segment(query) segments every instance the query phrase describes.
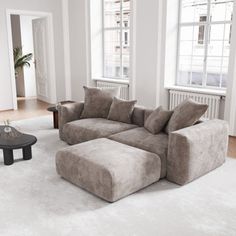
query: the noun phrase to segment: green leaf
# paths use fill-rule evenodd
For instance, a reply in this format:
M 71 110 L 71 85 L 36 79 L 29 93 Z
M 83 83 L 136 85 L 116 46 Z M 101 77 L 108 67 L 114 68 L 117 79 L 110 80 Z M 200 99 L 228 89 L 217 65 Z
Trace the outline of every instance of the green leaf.
M 30 61 L 32 60 L 33 54 L 31 53 L 24 55 L 22 55 L 22 49 L 21 47 L 17 47 L 13 49 L 14 63 L 15 71 L 17 71 L 19 69 L 23 69 L 23 67 L 30 67 Z

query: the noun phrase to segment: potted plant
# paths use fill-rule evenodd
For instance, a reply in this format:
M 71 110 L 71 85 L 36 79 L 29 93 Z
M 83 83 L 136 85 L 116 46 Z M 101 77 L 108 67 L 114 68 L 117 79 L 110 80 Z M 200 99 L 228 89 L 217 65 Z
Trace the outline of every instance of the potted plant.
M 30 67 L 30 61 L 32 60 L 33 54 L 31 53 L 23 55 L 22 51 L 22 47 L 17 47 L 13 49 L 14 61 L 15 74 L 16 78 L 17 78 L 19 70 L 22 70 L 24 66 Z

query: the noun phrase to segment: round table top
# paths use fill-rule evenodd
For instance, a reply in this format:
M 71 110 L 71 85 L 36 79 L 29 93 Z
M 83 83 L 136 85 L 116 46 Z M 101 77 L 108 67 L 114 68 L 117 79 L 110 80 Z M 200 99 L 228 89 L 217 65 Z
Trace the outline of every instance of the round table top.
M 7 126 L 0 126 L 0 148 L 5 149 L 17 149 L 33 145 L 34 144 L 37 142 L 37 138 L 35 136 L 27 134 L 22 133 L 17 130 L 13 127 L 9 126 L 11 128 L 11 132 L 8 133 L 4 131 L 4 128 Z

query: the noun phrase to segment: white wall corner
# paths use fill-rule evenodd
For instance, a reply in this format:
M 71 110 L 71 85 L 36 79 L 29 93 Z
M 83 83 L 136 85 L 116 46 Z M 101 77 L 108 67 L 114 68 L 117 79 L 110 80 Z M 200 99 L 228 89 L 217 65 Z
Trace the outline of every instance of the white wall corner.
M 95 86 L 95 82 L 92 79 L 92 64 L 91 45 L 92 47 L 91 36 L 91 0 L 86 0 L 88 1 L 85 1 L 85 33 L 86 41 L 85 39 L 86 49 L 86 77 L 87 85 L 91 86 Z
M 14 60 L 13 56 L 9 56 L 9 61 L 11 84 L 12 102 L 13 109 L 16 110 L 17 110 L 18 106 L 17 107 L 16 90 L 15 72 L 14 67 Z M 11 28 L 11 12 L 8 8 L 6 11 L 6 15 L 7 31 L 8 43 L 9 55 L 12 55 L 13 49 L 12 35 Z
M 102 17 L 103 13 L 103 0 L 88 0 L 86 6 L 87 4 L 86 15 L 86 43 L 87 49 L 86 47 L 87 53 L 87 69 L 86 67 L 87 73 L 87 84 L 94 86 L 96 85 L 93 79 L 98 78 L 102 78 L 103 76 L 103 21 Z
M 224 118 L 229 124 L 229 129 L 230 135 L 232 135 L 236 136 L 236 107 L 235 103 L 236 99 L 236 52 L 236 17 L 233 17 L 232 32 L 231 41 L 230 52 L 230 56 L 228 74 L 228 81 L 226 97 Z M 233 16 L 234 15 L 236 15 L 236 4 L 234 4 Z
M 131 18 L 130 16 L 131 22 L 130 34 L 131 33 L 130 39 L 131 43 L 130 54 L 130 66 L 129 91 L 129 99 L 136 99 L 136 59 L 136 16 L 137 18 L 136 11 L 136 2 L 135 0 L 131 0 Z
M 176 65 L 178 30 L 177 25 L 178 27 L 178 0 L 173 1 L 159 0 L 158 3 L 158 35 L 157 58 L 157 77 L 156 100 L 156 104 L 157 106 L 161 105 L 167 109 L 168 107 L 168 90 L 165 88 L 167 84 L 174 84 L 176 72 Z
M 62 0 L 62 9 L 63 27 L 63 32 L 64 50 L 64 57 L 65 75 L 65 94 L 66 100 L 71 100 L 72 96 L 71 85 L 71 76 L 70 49 L 70 43 L 69 24 L 69 9 L 68 0 Z

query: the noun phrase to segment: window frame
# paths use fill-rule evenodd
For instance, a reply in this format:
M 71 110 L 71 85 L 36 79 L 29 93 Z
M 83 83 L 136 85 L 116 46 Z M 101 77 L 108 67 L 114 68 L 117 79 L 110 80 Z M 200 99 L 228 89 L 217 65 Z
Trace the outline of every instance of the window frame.
M 117 79 L 122 80 L 129 81 L 129 76 L 124 76 L 124 72 L 123 67 L 124 69 L 123 56 L 123 48 L 130 48 L 130 44 L 131 44 L 130 40 L 131 28 L 131 18 L 128 25 L 129 26 L 125 27 L 123 25 L 123 0 L 120 0 L 120 26 L 114 27 L 105 27 L 105 7 L 104 9 L 105 1 L 107 0 L 102 0 L 102 48 L 103 46 L 102 52 L 103 68 L 102 73 L 104 78 L 113 79 Z M 120 50 L 120 76 L 107 76 L 105 73 L 105 32 L 110 31 L 116 31 L 114 30 L 120 31 L 120 42 L 119 46 Z M 123 45 L 123 34 L 128 31 L 128 44 Z M 131 53 L 129 50 L 129 71 L 130 69 L 130 61 Z M 130 13 L 132 9 L 131 8 L 131 0 L 130 1 Z
M 209 57 L 207 53 L 210 42 L 209 33 L 212 25 L 223 24 L 224 26 L 224 34 L 225 32 L 225 26 L 226 24 L 230 24 L 232 30 L 233 16 L 233 12 L 232 15 L 231 20 L 227 21 L 216 21 L 212 22 L 211 19 L 210 11 L 211 7 L 211 0 L 207 0 L 207 12 L 206 14 L 207 18 L 205 22 L 186 22 L 182 23 L 181 21 L 182 11 L 182 1 L 184 0 L 179 0 L 178 19 L 178 25 L 177 46 L 177 50 L 176 71 L 176 77 L 175 82 L 176 86 L 182 86 L 187 87 L 208 89 L 219 90 L 227 90 L 227 85 L 226 87 L 222 87 L 222 68 L 223 60 L 221 60 L 221 75 L 220 82 L 219 86 L 211 86 L 207 85 L 207 60 Z M 204 26 L 205 31 L 204 33 L 204 37 L 203 44 L 199 44 L 198 46 L 200 47 L 204 47 L 203 72 L 202 85 L 198 85 L 192 84 L 192 75 L 190 78 L 190 82 L 191 83 L 187 84 L 180 83 L 180 79 L 178 74 L 179 72 L 180 50 L 180 32 L 182 27 L 186 27 L 189 26 Z M 223 45 L 224 47 L 225 40 L 222 40 Z M 192 67 L 192 58 L 191 60 L 191 69 Z M 223 56 L 219 56 L 217 57 L 223 58 Z M 193 71 L 189 71 L 190 74 Z M 232 33 L 232 31 L 230 35 L 231 37 Z

